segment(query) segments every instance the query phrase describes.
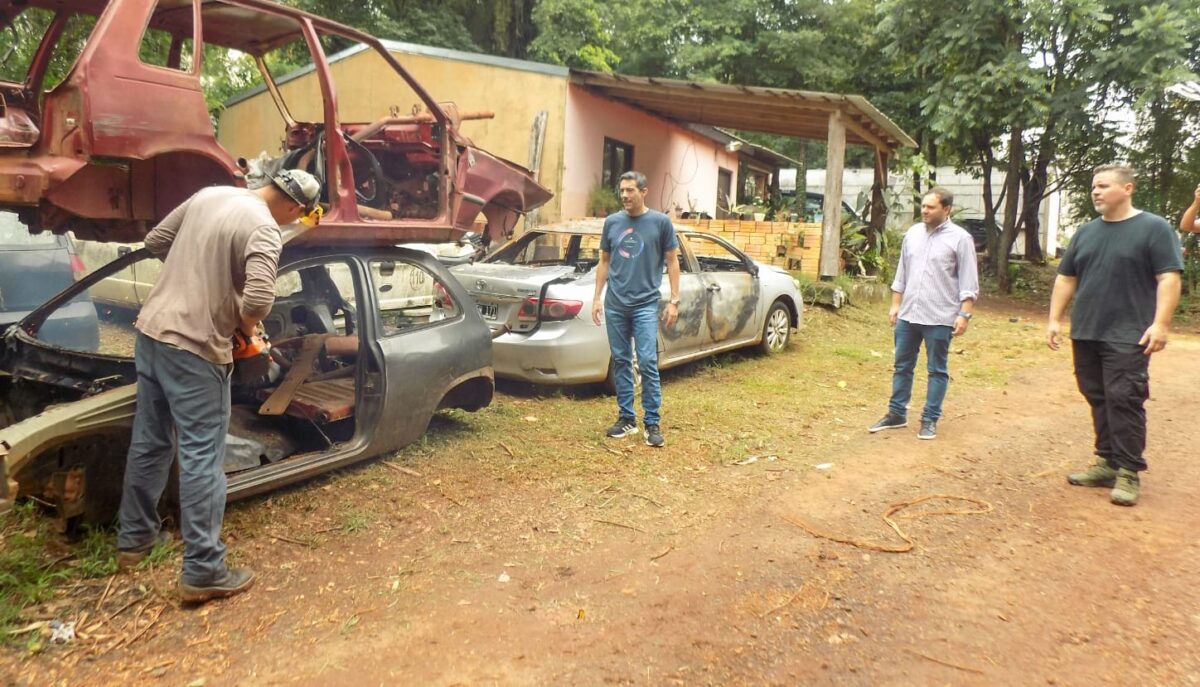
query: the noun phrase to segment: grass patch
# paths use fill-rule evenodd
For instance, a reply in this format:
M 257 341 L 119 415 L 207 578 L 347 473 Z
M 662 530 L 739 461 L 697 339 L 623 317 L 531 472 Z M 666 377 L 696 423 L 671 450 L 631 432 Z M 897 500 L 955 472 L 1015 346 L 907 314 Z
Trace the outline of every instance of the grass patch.
M 0 637 L 0 641 L 7 643 L 19 638 L 11 633 L 19 623 L 22 611 L 28 606 L 52 599 L 56 586 L 70 579 L 71 572 L 56 565 L 56 557 L 52 556 L 49 545 L 54 536 L 50 531 L 49 522 L 38 513 L 35 504 L 20 504 L 0 520 L 0 587 Z

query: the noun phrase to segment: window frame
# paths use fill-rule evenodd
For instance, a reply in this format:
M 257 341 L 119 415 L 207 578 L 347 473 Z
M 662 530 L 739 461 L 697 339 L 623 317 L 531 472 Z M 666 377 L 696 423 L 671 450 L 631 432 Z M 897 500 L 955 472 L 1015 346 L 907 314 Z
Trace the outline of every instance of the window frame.
M 601 178 L 601 185 L 607 185 L 616 191 L 619 187 L 620 176 L 625 173 L 634 169 L 634 145 L 606 136 L 603 139 Z M 625 153 L 625 168 L 618 171 L 616 167 L 616 152 L 619 150 Z M 606 174 L 609 178 L 607 184 L 604 183 Z

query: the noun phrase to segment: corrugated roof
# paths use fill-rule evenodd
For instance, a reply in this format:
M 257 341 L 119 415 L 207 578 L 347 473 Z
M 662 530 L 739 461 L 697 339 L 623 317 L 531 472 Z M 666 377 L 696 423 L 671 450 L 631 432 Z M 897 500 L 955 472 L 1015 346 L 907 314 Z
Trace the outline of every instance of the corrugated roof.
M 874 146 L 893 151 L 901 147 L 916 147 L 915 141 L 864 97 L 820 92 L 699 82 L 571 70 L 571 81 L 604 97 L 624 102 L 669 119 L 748 131 L 753 131 L 820 140 L 827 139 L 830 113 L 840 111 L 846 124 L 846 139 L 848 143 Z

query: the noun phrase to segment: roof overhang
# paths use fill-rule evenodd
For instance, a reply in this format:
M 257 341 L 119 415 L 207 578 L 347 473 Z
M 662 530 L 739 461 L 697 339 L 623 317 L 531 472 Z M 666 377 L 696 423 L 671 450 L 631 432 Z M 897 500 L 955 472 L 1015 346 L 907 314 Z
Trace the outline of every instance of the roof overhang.
M 752 131 L 817 140 L 827 140 L 831 113 L 840 110 L 845 126 L 847 143 L 865 145 L 892 152 L 902 147 L 916 147 L 915 141 L 862 96 L 633 76 L 574 70 L 569 73 L 571 82 L 607 98 L 623 102 L 668 119 L 747 131 Z

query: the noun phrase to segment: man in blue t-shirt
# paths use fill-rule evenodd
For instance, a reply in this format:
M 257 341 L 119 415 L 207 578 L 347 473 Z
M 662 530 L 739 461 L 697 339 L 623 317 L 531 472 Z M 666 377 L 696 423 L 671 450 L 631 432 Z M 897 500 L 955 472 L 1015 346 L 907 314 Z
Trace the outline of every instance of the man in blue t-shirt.
M 1075 301 L 1071 315 L 1071 336 L 1077 385 L 1091 407 L 1095 434 L 1096 463 L 1087 470 L 1067 475 L 1072 485 L 1111 488 L 1110 500 L 1117 505 L 1135 506 L 1140 492 L 1139 473 L 1147 468 L 1143 453 L 1146 443 L 1146 417 L 1143 403 L 1149 398 L 1149 356 L 1165 348 L 1173 314 L 1180 298 L 1183 263 L 1178 237 L 1164 218 L 1134 208 L 1131 201 L 1135 186 L 1132 169 L 1111 164 L 1096 169 L 1092 183 L 1092 203 L 1101 216 L 1083 225 L 1073 236 L 1059 266 L 1050 304 L 1047 343 L 1055 351 L 1060 347 L 1060 321 L 1073 296 Z
M 646 445 L 656 447 L 665 445 L 660 426 L 661 389 L 657 358 L 657 339 L 661 282 L 664 263 L 668 274 L 671 295 L 660 317 L 668 329 L 677 321 L 680 298 L 680 273 L 677 241 L 673 225 L 666 215 L 646 207 L 647 179 L 641 172 L 631 171 L 620 176 L 619 193 L 624 210 L 606 217 L 602 234 L 592 311 L 593 320 L 598 327 L 603 320 L 607 326 L 619 412 L 616 423 L 606 431 L 609 438 L 619 438 L 638 433 L 634 405 L 633 355 L 635 350 L 641 378 Z

